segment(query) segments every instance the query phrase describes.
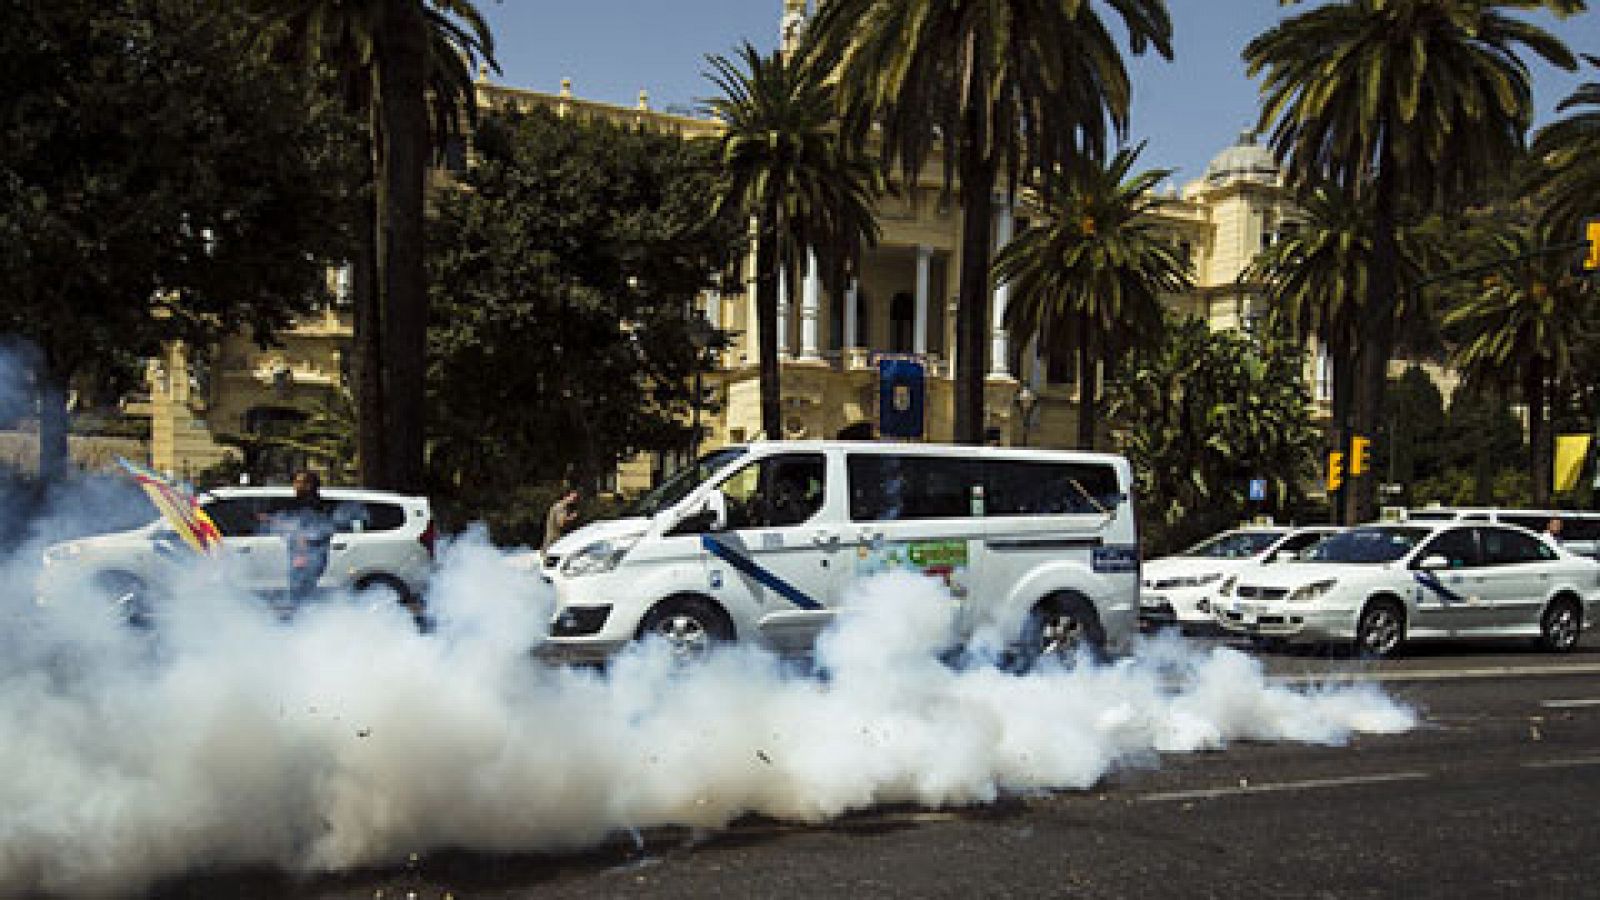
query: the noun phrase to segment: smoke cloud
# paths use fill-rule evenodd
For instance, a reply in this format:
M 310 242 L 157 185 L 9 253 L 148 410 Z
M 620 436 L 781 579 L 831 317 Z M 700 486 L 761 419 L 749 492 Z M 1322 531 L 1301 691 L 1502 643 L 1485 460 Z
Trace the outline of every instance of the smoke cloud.
M 954 604 L 938 581 L 895 572 L 860 583 L 836 625 L 819 643 L 815 672 L 803 673 L 755 648 L 734 646 L 696 667 L 677 667 L 663 646 L 648 643 L 620 657 L 606 672 L 540 666 L 528 654 L 548 623 L 552 603 L 547 587 L 514 566 L 477 531 L 446 543 L 428 598 L 438 626 L 424 635 L 387 595 L 330 598 L 282 622 L 260 600 L 228 588 L 212 567 L 196 565 L 149 631 L 127 628 L 103 599 L 87 592 L 42 607 L 32 604 L 39 547 L 21 549 L 0 574 L 8 593 L 0 665 L 0 894 L 126 895 L 183 872 L 262 864 L 304 874 L 388 863 L 444 846 L 500 851 L 581 849 L 625 831 L 669 824 L 715 829 L 749 812 L 812 823 L 875 804 L 912 803 L 931 807 L 986 803 L 1006 792 L 1087 788 L 1117 769 L 1248 739 L 1339 744 L 1359 732 L 1395 732 L 1414 726 L 1415 715 L 1372 687 L 1308 690 L 1271 685 L 1254 659 L 1226 648 L 1200 653 L 1175 638 L 1156 639 L 1109 666 L 1048 667 L 1022 678 L 989 666 L 953 667 L 939 660 L 951 633 Z

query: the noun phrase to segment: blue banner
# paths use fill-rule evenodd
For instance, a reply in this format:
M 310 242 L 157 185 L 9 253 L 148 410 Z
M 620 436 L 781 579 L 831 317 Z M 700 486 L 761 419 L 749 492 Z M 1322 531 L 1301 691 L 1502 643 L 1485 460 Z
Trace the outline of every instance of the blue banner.
M 900 358 L 883 358 L 878 361 L 879 377 L 879 434 L 884 437 L 908 439 L 922 439 L 925 430 L 926 383 L 924 366 L 919 360 Z

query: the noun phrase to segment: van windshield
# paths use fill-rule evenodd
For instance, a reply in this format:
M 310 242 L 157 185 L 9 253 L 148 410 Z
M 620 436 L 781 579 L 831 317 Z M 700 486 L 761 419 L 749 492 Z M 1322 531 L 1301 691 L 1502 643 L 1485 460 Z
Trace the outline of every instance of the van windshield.
M 743 447 L 726 447 L 704 455 L 693 464 L 680 469 L 656 487 L 641 496 L 624 510 L 624 516 L 648 517 L 673 506 L 709 478 L 749 452 Z

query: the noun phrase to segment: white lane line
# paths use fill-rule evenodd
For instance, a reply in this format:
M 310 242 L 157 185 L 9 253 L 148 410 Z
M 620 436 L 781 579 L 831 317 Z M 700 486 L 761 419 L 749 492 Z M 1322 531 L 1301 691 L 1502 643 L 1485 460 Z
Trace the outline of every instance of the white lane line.
M 1229 796 L 1333 788 L 1427 779 L 1432 777 L 1431 773 L 1412 771 L 1348 777 L 1253 785 L 1245 784 L 1220 788 L 1152 793 L 1139 796 L 1140 801 L 1178 801 L 1212 799 Z
M 1521 767 L 1529 769 L 1553 769 L 1600 765 L 1600 757 L 1585 757 L 1579 758 L 1532 761 L 1520 763 Z
M 1600 674 L 1600 664 L 1574 664 L 1559 666 L 1508 666 L 1468 669 L 1398 669 L 1345 672 L 1308 673 L 1267 675 L 1267 681 L 1284 684 L 1322 684 L 1344 682 L 1372 682 L 1461 679 L 1589 674 Z
M 1600 698 L 1587 698 L 1583 699 L 1549 700 L 1540 701 L 1542 707 L 1554 709 L 1564 709 L 1600 706 Z

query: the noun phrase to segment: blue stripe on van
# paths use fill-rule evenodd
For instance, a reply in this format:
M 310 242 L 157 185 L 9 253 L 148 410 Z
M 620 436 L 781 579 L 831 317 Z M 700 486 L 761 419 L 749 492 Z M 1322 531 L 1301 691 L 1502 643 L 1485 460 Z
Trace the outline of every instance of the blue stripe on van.
M 709 535 L 702 534 L 701 539 L 702 545 L 715 556 L 766 587 L 776 592 L 798 607 L 809 610 L 822 610 L 823 606 L 803 592 L 751 559 Z

